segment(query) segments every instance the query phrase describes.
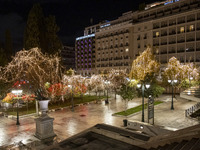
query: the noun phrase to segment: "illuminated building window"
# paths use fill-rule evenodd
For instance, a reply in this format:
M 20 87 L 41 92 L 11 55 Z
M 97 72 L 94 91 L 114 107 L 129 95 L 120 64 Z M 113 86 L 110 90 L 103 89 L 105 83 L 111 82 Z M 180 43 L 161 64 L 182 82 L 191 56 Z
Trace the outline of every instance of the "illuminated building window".
M 159 32 L 156 32 L 156 37 L 159 37 Z
M 190 25 L 189 30 L 192 31 L 194 30 L 194 25 Z
M 125 51 L 128 52 L 129 50 L 127 47 Z
M 181 33 L 185 32 L 184 31 L 184 27 L 181 27 L 180 30 Z

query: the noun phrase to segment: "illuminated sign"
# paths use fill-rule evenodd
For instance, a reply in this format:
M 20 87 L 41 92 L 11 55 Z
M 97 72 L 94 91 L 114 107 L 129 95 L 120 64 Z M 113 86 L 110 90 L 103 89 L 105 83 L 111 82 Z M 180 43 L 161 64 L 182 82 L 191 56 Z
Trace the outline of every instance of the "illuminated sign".
M 163 4 L 165 5 L 176 2 L 180 1 L 178 0 L 173 0 L 169 1 Z
M 106 25 L 101 25 L 100 28 L 102 28 L 110 26 L 112 24 L 104 24 Z
M 88 35 L 76 38 L 76 40 L 79 40 L 91 37 L 95 36 L 95 34 L 92 34 Z

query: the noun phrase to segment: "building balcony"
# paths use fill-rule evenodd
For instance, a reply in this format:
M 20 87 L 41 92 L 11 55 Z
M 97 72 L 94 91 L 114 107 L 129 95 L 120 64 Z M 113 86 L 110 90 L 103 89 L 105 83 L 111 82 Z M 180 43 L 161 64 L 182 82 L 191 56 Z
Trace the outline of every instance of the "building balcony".
M 181 6 L 181 11 L 187 10 L 189 7 L 189 5 L 185 5 Z
M 177 53 L 181 53 L 185 52 L 185 50 L 178 50 Z
M 181 10 L 178 8 L 174 9 L 172 11 L 173 15 L 175 13 L 177 13 Z
M 178 40 L 177 43 L 182 43 L 186 41 L 182 39 L 183 40 Z
M 182 21 L 178 21 L 178 25 L 179 24 L 185 23 L 185 20 L 180 20 Z
M 171 22 L 173 23 L 169 23 L 169 26 L 176 25 L 176 22 Z
M 153 35 L 153 38 L 158 38 L 160 36 Z
M 191 49 L 186 50 L 186 52 L 194 52 L 194 48 L 189 48 Z
M 175 44 L 177 42 L 175 41 L 169 41 L 169 44 Z
M 190 22 L 195 21 L 195 18 L 191 18 L 187 19 L 187 22 Z
M 164 13 L 159 13 L 155 16 L 160 17 L 164 15 Z
M 161 45 L 167 45 L 167 42 L 161 42 Z
M 153 26 L 153 29 L 157 29 L 161 27 L 158 26 Z
M 171 10 L 166 11 L 164 13 L 165 15 L 169 15 L 172 14 Z
M 176 53 L 176 51 L 174 50 L 172 51 L 167 52 L 170 54 L 172 53 Z
M 177 6 L 173 8 L 172 9 L 172 10 L 176 10 L 180 8 Z
M 187 32 L 192 32 L 196 30 L 194 29 L 192 30 L 188 29 L 187 28 Z
M 177 33 L 174 31 L 173 31 L 169 33 L 169 35 L 173 35 Z
M 153 46 L 159 46 L 159 43 L 154 43 Z
M 191 10 L 193 8 L 197 8 L 198 6 L 198 2 L 193 2 L 195 3 L 191 3 L 190 6 Z
M 162 23 L 161 28 L 169 26 L 167 24 L 163 24 Z
M 167 33 L 163 33 L 163 34 L 160 35 L 162 36 L 167 36 Z
M 167 54 L 167 51 L 161 51 L 160 54 Z
M 195 39 L 193 38 L 185 40 L 188 42 L 195 41 Z

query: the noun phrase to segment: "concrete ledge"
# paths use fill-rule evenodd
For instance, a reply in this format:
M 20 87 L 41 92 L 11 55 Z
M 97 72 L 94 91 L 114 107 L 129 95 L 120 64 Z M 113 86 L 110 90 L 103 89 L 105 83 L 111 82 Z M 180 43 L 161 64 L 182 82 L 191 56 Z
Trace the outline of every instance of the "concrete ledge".
M 200 98 L 199 98 L 192 96 L 181 93 L 180 92 L 180 97 L 185 99 L 194 101 L 199 102 L 200 102 Z
M 147 123 L 136 121 L 128 121 L 127 125 L 127 129 L 135 130 L 137 131 L 141 131 L 141 132 L 146 134 L 150 136 L 153 136 L 162 135 L 166 134 L 170 132 L 169 130 L 163 129 L 157 126 L 151 125 Z

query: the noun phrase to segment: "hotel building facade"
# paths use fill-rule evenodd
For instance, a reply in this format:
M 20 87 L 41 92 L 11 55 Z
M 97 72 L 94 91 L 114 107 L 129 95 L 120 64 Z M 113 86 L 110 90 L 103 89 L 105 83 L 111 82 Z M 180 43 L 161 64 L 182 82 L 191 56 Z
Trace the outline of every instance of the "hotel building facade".
M 125 69 L 129 72 L 133 61 L 139 54 L 145 50 L 148 45 L 152 46 L 157 60 L 164 65 L 168 62 L 171 57 L 175 56 L 181 63 L 194 62 L 199 65 L 200 61 L 200 0 L 175 0 L 171 1 L 157 2 L 146 6 L 145 10 L 132 12 L 132 11 L 124 13 L 119 18 L 115 20 L 102 22 L 98 24 L 85 28 L 84 32 L 84 36 L 76 38 L 75 48 L 76 54 L 76 69 L 79 74 L 89 75 L 101 73 L 105 73 L 111 69 Z

